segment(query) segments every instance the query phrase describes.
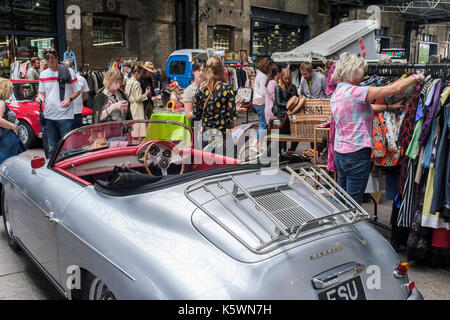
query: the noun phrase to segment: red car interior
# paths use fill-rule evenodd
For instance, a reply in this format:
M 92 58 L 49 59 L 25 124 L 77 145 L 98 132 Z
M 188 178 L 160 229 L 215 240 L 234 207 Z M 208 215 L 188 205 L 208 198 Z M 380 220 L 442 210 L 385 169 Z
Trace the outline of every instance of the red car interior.
M 131 146 L 99 150 L 94 152 L 73 157 L 69 159 L 58 162 L 53 166 L 55 170 L 73 179 L 86 185 L 91 185 L 95 178 L 101 176 L 106 177 L 113 169 L 113 167 L 105 167 L 99 166 L 97 162 L 93 168 L 89 169 L 89 174 L 76 174 L 76 168 L 81 166 L 100 161 L 123 157 L 129 157 L 134 160 L 136 155 L 143 146 Z M 192 172 L 239 164 L 240 160 L 205 152 L 204 151 L 190 148 L 182 148 L 181 152 L 185 161 L 185 172 Z M 132 169 L 143 168 L 143 164 L 129 167 Z M 117 161 L 117 166 L 122 161 Z

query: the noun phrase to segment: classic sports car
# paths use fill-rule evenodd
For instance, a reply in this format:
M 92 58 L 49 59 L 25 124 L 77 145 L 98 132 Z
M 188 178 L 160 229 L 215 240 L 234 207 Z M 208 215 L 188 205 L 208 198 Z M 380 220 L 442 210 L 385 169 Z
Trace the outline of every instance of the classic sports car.
M 19 137 L 24 144 L 30 149 L 36 147 L 40 139 L 42 139 L 42 129 L 39 123 L 39 105 L 35 100 L 38 92 L 39 82 L 38 80 L 10 80 L 13 85 L 13 92 L 11 98 L 7 101 L 7 105 L 15 112 L 19 122 L 18 127 L 19 133 Z M 83 125 L 92 124 L 92 110 L 84 106 L 82 111 Z M 45 105 L 41 106 L 44 110 Z
M 28 158 L 22 155 L 8 159 L 0 166 L 1 209 L 9 244 L 12 248 L 22 248 L 61 293 L 69 299 L 387 299 L 423 299 L 408 277 L 408 265 L 401 262 L 393 249 L 367 220 L 369 215 L 345 193 L 324 171 L 307 163 L 272 166 L 247 162 L 195 149 L 192 129 L 180 123 L 160 120 L 97 124 L 74 130 L 61 140 L 52 159 Z M 147 137 L 141 142 L 132 136 L 136 125 L 147 125 Z

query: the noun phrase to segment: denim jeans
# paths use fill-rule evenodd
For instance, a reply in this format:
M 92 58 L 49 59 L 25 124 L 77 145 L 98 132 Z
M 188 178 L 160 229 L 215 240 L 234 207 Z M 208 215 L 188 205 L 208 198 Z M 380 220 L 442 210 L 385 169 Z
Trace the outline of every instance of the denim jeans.
M 266 135 L 267 129 L 267 125 L 265 115 L 265 105 L 254 105 L 254 108 L 258 115 L 259 120 L 259 124 L 257 134 L 257 138 L 259 141 L 263 140 L 265 135 Z
M 366 188 L 371 170 L 371 148 L 365 148 L 355 152 L 344 154 L 335 152 L 335 161 L 338 172 L 338 183 L 358 204 L 362 204 L 364 192 Z
M 74 129 L 79 128 L 82 126 L 82 114 L 80 113 L 78 114 L 74 114 Z
M 70 119 L 60 120 L 54 120 L 46 119 L 46 124 L 45 128 L 47 137 L 47 141 L 49 157 L 51 157 L 59 142 L 65 135 L 74 129 L 74 120 Z

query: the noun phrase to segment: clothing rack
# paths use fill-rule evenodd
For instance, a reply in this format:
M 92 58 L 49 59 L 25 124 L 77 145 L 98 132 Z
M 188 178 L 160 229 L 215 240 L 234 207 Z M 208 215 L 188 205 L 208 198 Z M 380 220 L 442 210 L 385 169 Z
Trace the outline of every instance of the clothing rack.
M 368 64 L 368 75 L 399 76 L 409 71 L 416 70 L 424 70 L 424 75 L 433 75 L 446 76 L 448 71 L 450 68 L 450 63 L 446 63 L 442 64 Z

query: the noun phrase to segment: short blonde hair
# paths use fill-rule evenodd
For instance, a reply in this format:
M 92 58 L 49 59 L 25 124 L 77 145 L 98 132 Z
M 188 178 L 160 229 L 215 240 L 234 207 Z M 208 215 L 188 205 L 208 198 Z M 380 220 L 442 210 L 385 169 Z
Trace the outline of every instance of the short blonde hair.
M 118 82 L 123 83 L 124 78 L 122 73 L 121 73 L 119 69 L 115 68 L 111 68 L 110 70 L 106 72 L 103 82 L 104 86 L 106 89 L 110 87 L 114 82 Z
M 353 53 L 343 53 L 340 57 L 333 74 L 332 80 L 339 82 L 349 82 L 353 83 L 357 78 L 363 78 L 364 74 L 367 69 L 367 61 L 362 57 L 357 54 Z
M 4 78 L 0 78 L 0 99 L 5 100 L 9 99 L 11 95 L 11 92 L 12 84 L 9 80 Z

